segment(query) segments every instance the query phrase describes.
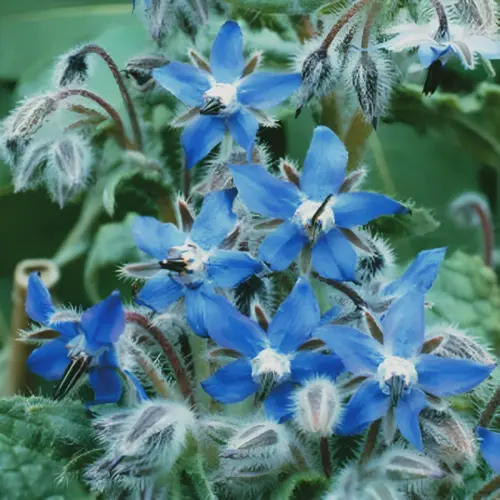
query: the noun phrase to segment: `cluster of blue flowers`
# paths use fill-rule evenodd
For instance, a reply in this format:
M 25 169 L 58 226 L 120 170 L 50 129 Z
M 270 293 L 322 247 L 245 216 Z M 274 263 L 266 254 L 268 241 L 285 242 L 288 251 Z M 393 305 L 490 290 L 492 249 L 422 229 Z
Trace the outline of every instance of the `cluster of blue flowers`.
M 262 112 L 283 102 L 301 86 L 301 75 L 253 71 L 243 60 L 243 35 L 237 23 L 229 21 L 220 28 L 208 62 L 198 60 L 197 66 L 174 62 L 152 72 L 158 83 L 189 107 L 189 119 L 181 138 L 188 170 L 208 155 L 213 148 L 230 136 L 245 150 L 249 164 L 227 166 L 235 187 L 206 195 L 196 218 L 185 203 L 181 228 L 149 217 L 136 216 L 132 230 L 135 243 L 152 261 L 135 265 L 133 275 L 146 281 L 134 299 L 152 318 L 185 305 L 184 317 L 193 332 L 231 353 L 232 360 L 200 384 L 213 399 L 225 404 L 235 403 L 255 394 L 262 399 L 267 416 L 280 423 L 292 418 L 296 409 L 295 393 L 310 380 L 329 380 L 334 384 L 341 378 L 355 380 L 354 393 L 345 392 L 346 408 L 329 431 L 339 435 L 361 434 L 374 420 L 394 418 L 401 435 L 418 450 L 424 449 L 418 415 L 435 399 L 469 392 L 490 376 L 496 365 L 439 356 L 429 352 L 424 319 L 425 295 L 432 285 L 446 250 L 435 249 L 420 253 L 402 276 L 377 290 L 377 301 L 385 306 L 374 311 L 359 276 L 360 260 L 369 257 L 372 241 L 362 227 L 378 217 L 409 214 L 406 206 L 381 194 L 355 190 L 356 184 L 346 173 L 348 154 L 341 140 L 328 127 L 317 126 L 300 175 L 295 171 L 285 179 L 275 176 L 262 165 L 252 164 L 252 155 Z M 118 291 L 80 315 L 66 317 L 55 309 L 49 294 L 38 275 L 33 274 L 29 281 L 26 309 L 32 319 L 60 335 L 33 351 L 28 361 L 30 370 L 50 381 L 61 380 L 55 397 L 64 397 L 86 373 L 95 395 L 94 404 L 120 402 L 123 378 L 131 382 L 139 402 L 148 398 L 134 374 L 120 362 L 127 321 Z M 287 298 L 281 304 L 270 321 L 255 321 L 241 313 L 232 303 L 233 290 L 254 275 L 263 280 L 274 279 L 277 271 L 296 273 L 299 268 L 301 273 Z M 370 321 L 370 328 L 344 326 L 338 319 L 343 310 L 338 305 L 322 316 L 313 286 L 316 278 L 327 283 L 338 282 L 359 287 L 362 303 L 357 307 Z M 484 456 L 493 469 L 499 472 L 499 435 L 479 428 Z M 238 246 L 241 227 L 253 232 L 255 220 L 274 228 L 263 237 L 253 236 L 259 247 Z M 430 46 L 432 61 L 457 48 L 450 41 L 439 41 Z

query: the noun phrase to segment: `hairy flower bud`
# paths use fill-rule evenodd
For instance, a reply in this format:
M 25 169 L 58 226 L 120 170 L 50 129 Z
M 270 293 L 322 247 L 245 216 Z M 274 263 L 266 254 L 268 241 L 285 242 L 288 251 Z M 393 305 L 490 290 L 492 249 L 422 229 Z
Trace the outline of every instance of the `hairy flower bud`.
M 82 51 L 81 47 L 78 47 L 73 50 L 63 55 L 59 60 L 56 66 L 54 74 L 54 81 L 57 87 L 80 86 L 88 79 L 89 67 L 87 59 L 88 52 Z
M 167 65 L 169 61 L 165 56 L 159 55 L 147 55 L 145 56 L 136 56 L 128 61 L 125 68 L 124 73 L 127 78 L 133 80 L 138 90 L 143 91 L 148 90 L 154 86 L 155 82 L 152 76 L 152 70 L 163 66 Z
M 295 421 L 301 429 L 307 432 L 318 434 L 324 437 L 331 435 L 335 426 L 339 421 L 341 413 L 341 397 L 335 383 L 328 379 L 317 379 L 308 382 L 300 389 L 294 395 L 296 409 L 294 415 Z

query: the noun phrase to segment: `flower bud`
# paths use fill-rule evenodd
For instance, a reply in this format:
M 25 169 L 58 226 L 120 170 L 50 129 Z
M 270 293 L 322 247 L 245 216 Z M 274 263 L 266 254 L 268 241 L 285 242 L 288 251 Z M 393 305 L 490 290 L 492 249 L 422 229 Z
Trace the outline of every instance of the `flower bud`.
M 127 62 L 124 72 L 125 76 L 130 79 L 133 79 L 138 90 L 143 91 L 153 88 L 155 81 L 152 76 L 152 70 L 163 66 L 167 65 L 169 61 L 165 56 L 159 55 L 151 55 L 149 56 L 138 56 L 131 59 Z
M 303 387 L 296 391 L 294 397 L 296 406 L 294 417 L 296 423 L 304 431 L 317 434 L 324 437 L 331 435 L 335 426 L 339 421 L 342 408 L 341 401 L 342 399 L 335 383 L 330 380 L 326 379 L 318 379 L 307 382 Z
M 372 466 L 379 467 L 388 478 L 395 481 L 400 481 L 424 479 L 435 479 L 443 476 L 443 472 L 439 467 L 436 462 L 423 455 L 415 453 L 412 451 L 401 449 L 390 449 L 384 453 L 380 459 Z
M 88 77 L 89 69 L 87 58 L 88 52 L 83 51 L 81 47 L 78 47 L 62 56 L 56 66 L 54 76 L 54 80 L 57 87 L 80 86 L 85 83 Z

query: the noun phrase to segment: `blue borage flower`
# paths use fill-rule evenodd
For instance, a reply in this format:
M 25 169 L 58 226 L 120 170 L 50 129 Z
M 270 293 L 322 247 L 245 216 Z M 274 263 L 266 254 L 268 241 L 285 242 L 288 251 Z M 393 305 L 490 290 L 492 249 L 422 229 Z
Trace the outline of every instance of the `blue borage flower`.
M 245 252 L 221 249 L 220 247 L 236 226 L 237 219 L 232 210 L 236 189 L 209 193 L 204 199 L 201 210 L 191 228 L 185 233 L 170 223 L 162 223 L 151 217 L 135 217 L 132 230 L 134 239 L 138 247 L 159 261 L 153 267 L 154 272 L 136 298 L 137 302 L 150 308 L 157 312 L 162 311 L 184 296 L 186 304 L 186 314 L 188 323 L 195 333 L 201 336 L 207 336 L 204 318 L 208 298 L 215 293 L 215 287 L 228 288 L 235 287 L 249 277 L 262 271 L 264 266 Z
M 32 352 L 27 361 L 28 369 L 47 380 L 52 381 L 66 379 L 67 383 L 55 392 L 62 397 L 69 391 L 84 373 L 88 372 L 89 381 L 95 395 L 94 404 L 115 403 L 120 399 L 122 392 L 121 372 L 115 346 L 125 328 L 125 315 L 118 290 L 113 292 L 108 298 L 85 311 L 80 320 L 68 321 L 59 321 L 50 293 L 36 272 L 29 276 L 26 304 L 26 312 L 31 319 L 59 333 L 59 337 L 44 344 Z M 132 373 L 124 371 L 136 388 L 139 399 L 147 399 L 143 389 Z
M 370 423 L 386 415 L 390 409 L 394 407 L 396 423 L 402 435 L 416 448 L 422 450 L 422 438 L 418 420 L 419 413 L 427 406 L 426 393 L 439 397 L 460 394 L 471 390 L 483 381 L 492 372 L 496 365 L 485 365 L 462 359 L 448 359 L 428 354 L 422 354 L 424 339 L 424 295 L 418 291 L 413 290 L 399 298 L 390 306 L 381 324 L 384 342 L 383 346 L 373 338 L 353 328 L 337 326 L 325 326 L 314 334 L 326 343 L 341 359 L 348 370 L 356 376 L 366 377 L 347 404 L 343 420 L 337 431 L 340 434 L 349 435 L 362 433 Z
M 480 450 L 485 460 L 493 471 L 497 474 L 500 474 L 500 433 L 491 431 L 481 427 L 477 427 L 476 432 L 480 441 Z
M 223 403 L 236 403 L 257 392 L 262 385 L 272 379 L 275 385 L 263 403 L 269 416 L 280 422 L 292 417 L 293 409 L 290 405 L 292 391 L 306 380 L 319 375 L 328 376 L 334 380 L 344 369 L 340 357 L 298 350 L 313 335 L 321 320 L 318 303 L 310 284 L 303 278 L 299 278 L 292 291 L 285 301 L 281 304 L 269 325 L 268 331 L 264 332 L 258 324 L 243 315 L 223 297 L 213 297 L 207 312 L 207 326 L 210 337 L 221 347 L 232 349 L 241 354 L 241 358 L 234 361 L 221 368 L 212 376 L 202 382 L 202 387 L 211 397 Z
M 185 104 L 194 108 L 194 116 L 181 135 L 181 142 L 186 155 L 186 165 L 189 169 L 205 157 L 215 146 L 221 142 L 227 130 L 241 147 L 246 150 L 250 161 L 258 127 L 258 117 L 262 117 L 262 110 L 277 106 L 298 89 L 301 82 L 300 73 L 288 74 L 268 72 L 261 72 L 245 75 L 245 62 L 243 56 L 243 37 L 239 24 L 229 20 L 221 27 L 211 50 L 209 72 L 207 67 L 202 68 L 174 61 L 164 67 L 153 70 L 152 74 L 159 84 L 172 93 Z
M 328 127 L 320 126 L 315 129 L 312 141 L 306 157 L 299 187 L 291 182 L 277 179 L 259 165 L 230 166 L 234 181 L 242 200 L 250 210 L 263 216 L 283 220 L 282 224 L 262 241 L 259 251 L 260 258 L 269 264 L 272 270 L 285 270 L 295 259 L 300 251 L 308 242 L 314 245 L 312 252 L 312 264 L 321 276 L 340 281 L 354 281 L 357 259 L 355 248 L 344 235 L 342 230 L 365 224 L 379 216 L 400 213 L 407 213 L 408 209 L 399 203 L 381 194 L 366 192 L 342 192 L 348 157 L 348 153 L 339 138 Z

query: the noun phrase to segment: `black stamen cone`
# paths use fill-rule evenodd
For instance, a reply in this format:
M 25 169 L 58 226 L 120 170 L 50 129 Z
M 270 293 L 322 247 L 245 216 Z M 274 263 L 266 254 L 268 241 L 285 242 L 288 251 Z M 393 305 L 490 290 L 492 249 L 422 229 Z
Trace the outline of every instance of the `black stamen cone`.
M 65 372 L 61 381 L 57 387 L 54 394 L 53 399 L 57 401 L 62 399 L 74 388 L 77 383 L 87 372 L 91 359 L 89 356 L 79 356 L 72 360 Z
M 432 63 L 428 69 L 427 77 L 423 89 L 423 93 L 426 95 L 431 95 L 435 93 L 441 82 L 444 71 L 444 66 L 442 62 L 438 59 Z

